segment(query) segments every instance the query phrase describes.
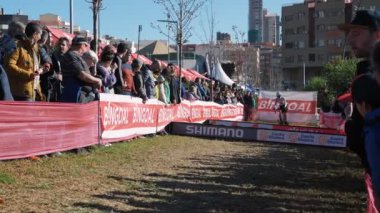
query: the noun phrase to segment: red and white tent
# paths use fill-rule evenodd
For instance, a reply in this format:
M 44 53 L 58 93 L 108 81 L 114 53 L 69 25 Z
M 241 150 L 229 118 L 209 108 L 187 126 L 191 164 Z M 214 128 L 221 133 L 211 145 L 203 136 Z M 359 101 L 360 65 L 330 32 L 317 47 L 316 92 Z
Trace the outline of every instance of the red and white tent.
M 51 37 L 51 41 L 54 45 L 57 42 L 59 38 L 64 37 L 68 38 L 70 41 L 76 36 L 73 34 L 67 33 L 63 31 L 62 30 L 47 26 L 46 28 L 49 32 L 51 36 L 50 39 Z
M 137 59 L 143 63 L 149 65 L 153 64 L 152 63 L 152 61 L 150 59 L 143 55 L 140 55 L 136 53 L 132 53 L 131 57 L 133 58 L 131 59 Z

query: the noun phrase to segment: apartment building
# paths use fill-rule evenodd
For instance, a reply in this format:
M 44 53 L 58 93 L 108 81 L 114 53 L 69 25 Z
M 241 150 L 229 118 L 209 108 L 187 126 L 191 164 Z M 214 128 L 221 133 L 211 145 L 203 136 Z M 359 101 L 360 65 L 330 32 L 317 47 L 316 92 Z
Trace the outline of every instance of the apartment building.
M 268 43 L 272 43 L 279 47 L 280 44 L 280 18 L 277 14 L 271 13 L 269 13 L 265 8 L 263 11 L 264 18 L 263 16 L 263 42 Z
M 255 43 L 262 42 L 263 20 L 263 0 L 249 0 L 249 10 L 248 23 L 249 23 L 248 30 L 248 42 L 251 43 Z
M 260 45 L 262 46 L 258 47 L 260 50 L 260 84 L 262 89 L 269 90 L 281 90 L 282 88 L 282 82 L 283 80 L 281 66 L 281 57 L 282 59 L 281 47 L 276 46 L 264 45 Z

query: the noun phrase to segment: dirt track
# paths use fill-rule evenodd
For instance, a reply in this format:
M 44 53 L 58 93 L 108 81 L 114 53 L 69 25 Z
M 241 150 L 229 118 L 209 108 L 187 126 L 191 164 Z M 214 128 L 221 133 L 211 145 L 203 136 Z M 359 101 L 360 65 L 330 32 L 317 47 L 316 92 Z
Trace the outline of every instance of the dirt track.
M 1 184 L 0 197 L 5 202 L 0 205 L 1 212 L 126 212 L 134 211 L 143 212 L 297 212 L 301 211 L 322 212 L 363 212 L 365 207 L 365 195 L 360 166 L 356 157 L 340 150 L 302 146 L 290 146 L 279 144 L 228 142 L 171 136 L 140 140 L 130 143 L 117 144 L 109 148 L 98 149 L 86 155 L 69 154 L 56 158 L 45 158 L 38 162 L 32 162 L 28 160 L 12 161 L 0 163 L 1 172 L 15 178 L 15 183 Z

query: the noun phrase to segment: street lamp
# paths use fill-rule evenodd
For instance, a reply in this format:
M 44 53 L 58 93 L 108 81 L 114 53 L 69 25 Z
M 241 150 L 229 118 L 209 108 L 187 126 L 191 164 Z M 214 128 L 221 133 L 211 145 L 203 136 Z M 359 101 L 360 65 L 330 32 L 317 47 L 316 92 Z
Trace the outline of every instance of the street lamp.
M 177 37 L 177 42 L 178 40 L 178 35 L 179 37 L 178 28 L 178 23 L 177 21 L 169 20 L 157 20 L 158 22 L 171 23 L 176 25 Z M 168 55 L 170 54 L 169 51 L 169 31 L 170 27 L 168 24 Z M 177 50 L 177 62 L 179 65 L 178 58 L 179 60 L 178 53 L 178 47 Z M 170 63 L 169 60 L 168 58 L 168 63 Z
M 142 25 L 139 25 L 138 28 L 138 45 L 137 52 L 139 52 L 140 48 L 140 36 L 142 29 Z
M 179 36 L 178 29 L 178 22 L 176 21 L 171 20 L 157 20 L 158 22 L 171 23 L 176 24 L 177 36 L 177 41 L 178 39 L 178 34 Z M 170 29 L 170 25 L 168 25 L 168 35 L 167 33 L 168 39 L 168 56 L 169 54 L 169 40 L 170 34 L 169 36 L 170 32 L 169 34 Z M 170 18 L 170 16 L 168 13 L 168 19 Z M 168 58 L 168 62 L 169 64 L 169 60 Z

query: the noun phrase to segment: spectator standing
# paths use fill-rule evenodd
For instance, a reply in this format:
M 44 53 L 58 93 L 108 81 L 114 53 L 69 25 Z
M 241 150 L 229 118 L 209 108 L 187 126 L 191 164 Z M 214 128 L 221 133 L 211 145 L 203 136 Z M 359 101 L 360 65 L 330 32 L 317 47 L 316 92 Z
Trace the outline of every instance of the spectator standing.
M 191 85 L 189 89 L 185 94 L 185 99 L 191 101 L 201 100 L 202 99 L 198 96 L 197 91 L 197 86 L 195 85 Z
M 41 38 L 38 42 L 39 49 L 41 57 L 41 64 L 44 70 L 44 71 L 41 75 L 40 79 L 41 83 L 41 88 L 42 92 L 45 96 L 47 101 L 49 101 L 50 97 L 49 90 L 49 80 L 50 78 L 54 73 L 53 69 L 51 69 L 52 65 L 52 60 L 49 54 L 50 54 L 50 49 L 49 45 L 46 44 L 49 39 L 49 33 L 45 30 L 43 30 L 42 33 Z
M 142 102 L 145 104 L 148 98 L 147 97 L 146 93 L 143 79 L 141 71 L 142 64 L 138 59 L 134 59 L 131 64 L 133 73 L 134 73 L 134 76 L 133 76 L 136 93 L 135 96 L 138 97 L 142 98 Z
M 352 83 L 352 96 L 354 104 L 360 115 L 364 120 L 364 153 L 362 161 L 364 162 L 366 172 L 365 179 L 368 195 L 368 199 L 367 212 L 379 212 L 380 208 L 380 154 L 380 94 L 380 88 L 375 79 L 374 79 L 369 75 L 361 75 Z
M 380 14 L 376 11 L 359 10 L 350 24 L 344 24 L 340 26 L 340 29 L 346 31 L 348 35 L 347 39 L 356 57 L 364 59 L 357 64 L 356 72 L 356 76 L 363 74 L 371 73 L 372 72 L 369 59 L 371 51 L 374 45 L 380 38 Z M 358 110 L 356 105 L 354 105 L 351 119 L 348 119 L 345 124 L 345 130 L 347 138 L 347 144 L 350 150 L 358 154 L 361 159 L 364 168 L 368 168 L 368 164 L 366 154 L 365 142 L 362 136 L 363 134 L 365 121 Z M 373 194 L 370 189 L 371 187 L 371 183 L 368 178 L 368 170 L 366 170 L 365 182 L 367 186 L 368 198 L 368 204 L 371 204 L 371 194 Z M 367 212 L 372 212 L 374 205 L 368 205 Z M 373 212 L 377 212 L 377 209 Z
M 0 38 L 0 64 L 3 64 L 4 62 L 5 57 L 7 56 L 17 48 L 17 42 L 24 33 L 25 29 L 25 25 L 23 23 L 19 22 L 12 22 L 8 25 L 8 29 L 7 32 L 4 36 Z
M 178 94 L 179 82 L 175 75 L 175 72 L 173 64 L 169 63 L 167 69 L 169 70 L 170 74 L 168 81 L 169 82 L 170 94 L 170 100 L 171 104 L 177 104 L 181 103 L 180 94 Z
M 63 85 L 64 88 L 61 100 L 65 102 L 84 103 L 89 102 L 95 100 L 95 89 L 100 89 L 102 85 L 102 81 L 99 79 L 92 76 L 90 72 L 89 67 L 86 63 L 82 58 L 83 53 L 87 51 L 89 45 L 84 37 L 78 36 L 72 40 L 72 45 L 70 49 L 64 56 L 62 65 Z
M 10 89 L 8 78 L 6 73 L 4 69 L 0 63 L 0 100 L 14 101 L 12 100 L 14 100 L 12 95 Z
M 40 38 L 42 33 L 42 29 L 40 25 L 36 23 L 31 22 L 26 26 L 25 31 L 25 35 L 26 37 L 18 42 L 17 47 L 6 59 L 4 64 L 8 73 L 9 80 L 11 91 L 13 95 L 15 100 L 22 101 L 27 101 L 44 100 L 41 90 L 39 80 L 39 76 L 44 71 L 40 67 L 40 54 L 37 42 Z
M 171 103 L 170 98 L 171 97 L 170 90 L 170 85 L 168 79 L 172 78 L 171 77 L 171 72 L 166 68 L 165 67 L 162 71 L 162 75 L 160 76 L 162 76 L 164 81 L 163 82 L 164 89 L 165 95 L 164 100 L 162 100 L 165 104 L 169 104 Z
M 115 85 L 116 81 L 115 71 L 117 67 L 116 63 L 112 63 L 115 53 L 112 48 L 104 48 L 108 50 L 105 50 L 101 53 L 101 57 L 100 61 L 97 65 L 97 70 L 98 74 L 102 77 L 103 92 L 108 93 L 114 94 L 114 91 L 113 86 Z
M 200 100 L 204 100 L 205 102 L 207 94 L 206 93 L 205 88 L 204 88 L 202 83 L 201 78 L 196 78 L 195 81 L 195 85 L 197 89 L 198 93 L 198 96 L 202 99 Z
M 339 26 L 341 30 L 345 30 L 348 34 L 347 39 L 356 57 L 364 59 L 357 64 L 356 75 L 357 76 L 361 74 L 370 73 L 372 72 L 369 59 L 371 51 L 376 41 L 379 40 L 380 20 L 380 16 L 378 12 L 374 11 L 358 10 L 354 19 L 348 24 L 344 24 Z M 358 154 L 361 159 L 365 159 L 364 142 L 361 137 L 363 133 L 364 119 L 360 115 L 358 111 L 354 105 L 353 112 L 351 118 L 346 122 L 345 127 L 345 131 L 347 135 L 347 143 L 350 150 Z
M 126 81 L 124 81 L 123 76 L 122 68 L 123 60 L 122 60 L 125 55 L 126 55 L 128 51 L 128 47 L 126 43 L 121 42 L 121 43 L 118 44 L 117 49 L 117 53 L 116 53 L 112 63 L 115 63 L 117 67 L 116 71 L 115 69 L 116 82 L 114 86 L 115 95 L 116 94 L 123 94 L 124 87 L 125 89 L 126 87 Z
M 149 67 L 153 74 L 154 82 L 155 83 L 154 90 L 154 98 L 159 99 L 159 98 L 161 91 L 162 90 L 164 89 L 162 84 L 159 84 L 159 82 L 163 83 L 163 79 L 161 78 L 160 78 L 162 70 L 161 69 L 161 65 L 159 61 L 154 59 Z M 163 92 L 162 94 L 164 94 Z
M 142 75 L 144 83 L 146 94 L 148 99 L 154 98 L 156 94 L 155 93 L 155 79 L 152 72 L 149 68 L 149 67 L 144 64 L 143 63 L 141 70 Z
M 131 58 L 131 52 L 128 48 L 128 50 L 126 54 L 123 58 L 122 71 L 125 88 L 124 86 L 122 93 L 124 95 L 128 95 L 135 94 L 136 92 L 134 84 L 133 76 L 134 76 L 130 62 Z
M 374 12 L 363 10 L 358 10 L 355 17 L 350 24 L 341 25 L 340 29 L 344 30 L 349 33 L 347 39 L 354 53 L 357 58 L 362 58 L 363 60 L 358 63 L 356 70 L 356 75 L 358 75 L 371 72 L 370 63 L 369 59 L 370 53 L 376 41 L 380 39 L 380 16 L 378 12 Z M 351 150 L 359 155 L 362 160 L 366 158 L 364 154 L 364 145 L 361 137 L 363 130 L 364 121 L 359 114 L 355 106 L 351 118 L 346 123 L 345 127 L 345 131 L 347 134 L 347 142 L 348 146 Z
M 47 101 L 51 101 L 54 102 L 59 101 L 62 93 L 62 72 L 61 65 L 63 60 L 64 54 L 68 51 L 70 42 L 68 38 L 64 37 L 60 37 L 55 46 L 51 56 L 52 62 L 52 72 L 51 70 L 50 75 L 48 78 L 48 92 Z

